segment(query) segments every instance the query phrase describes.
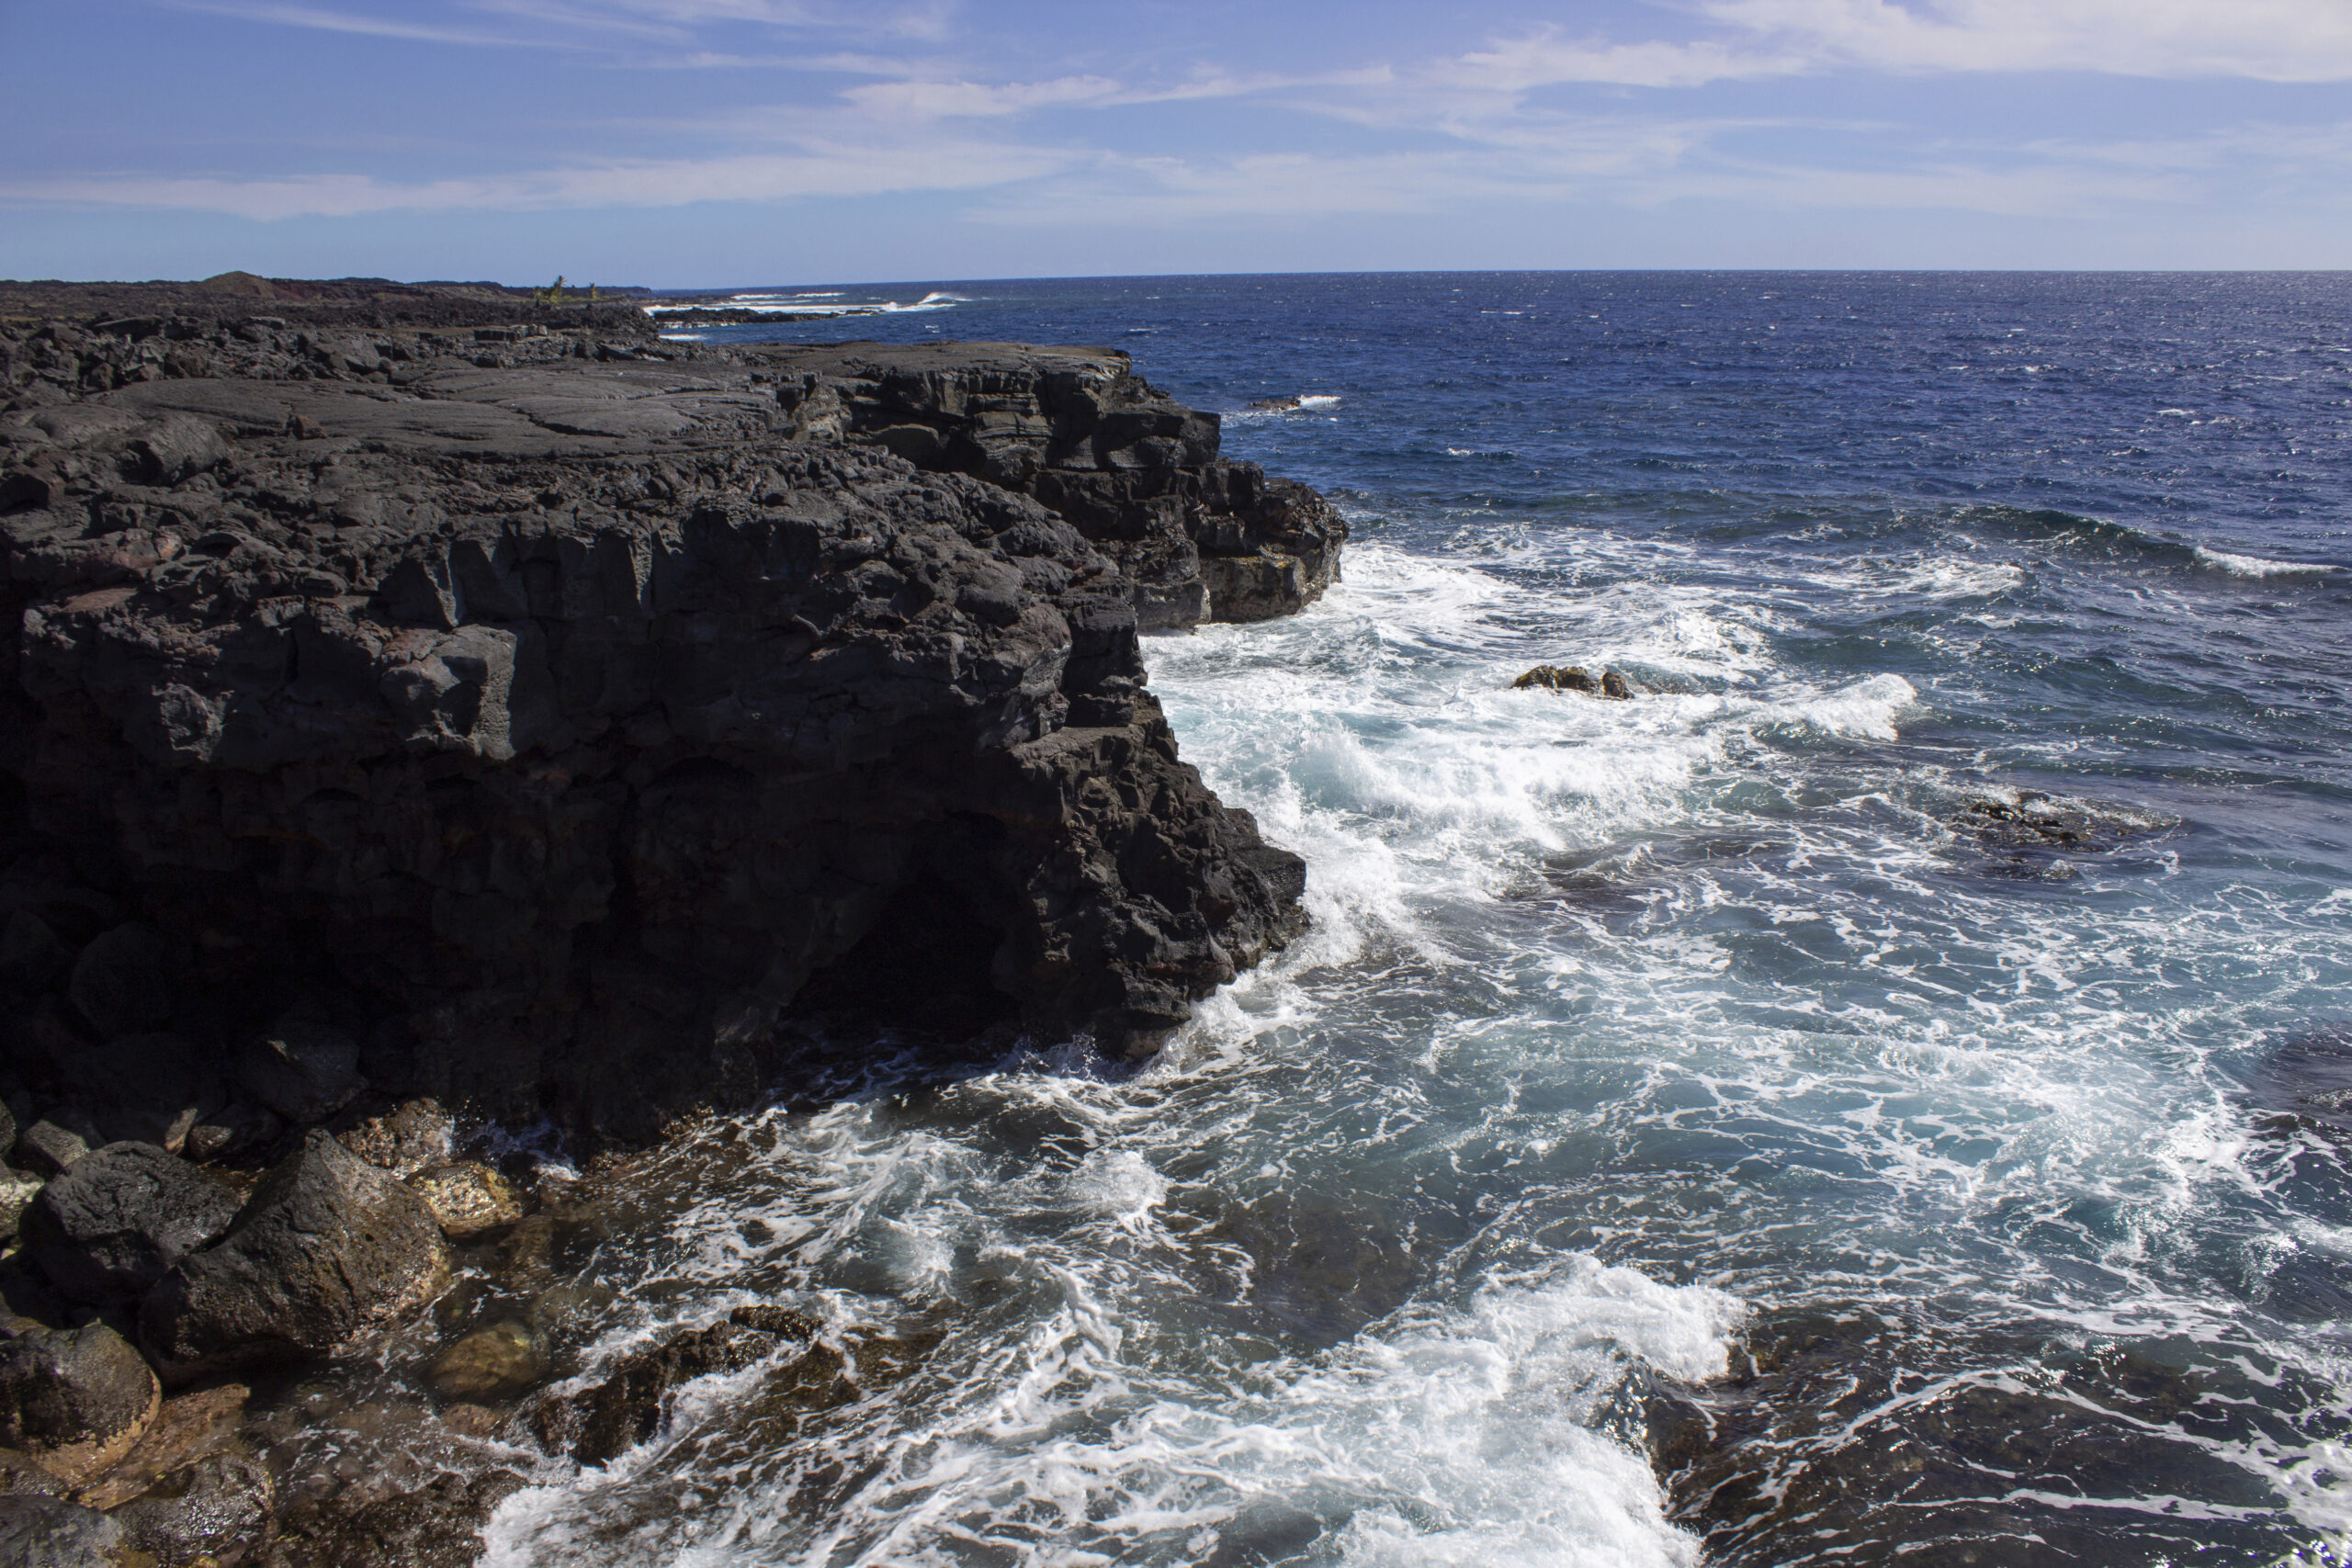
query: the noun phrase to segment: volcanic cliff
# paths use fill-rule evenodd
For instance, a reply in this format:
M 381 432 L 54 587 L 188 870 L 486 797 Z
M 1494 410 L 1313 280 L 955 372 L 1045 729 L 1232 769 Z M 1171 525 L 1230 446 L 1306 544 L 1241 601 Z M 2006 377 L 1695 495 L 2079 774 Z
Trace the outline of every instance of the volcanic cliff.
M 842 1021 L 951 1041 L 988 1030 L 1148 1052 L 1208 993 L 1295 933 L 1306 867 L 1202 785 L 1146 690 L 1137 631 L 1295 611 L 1334 577 L 1345 525 L 1313 491 L 1218 457 L 1218 422 L 1155 392 L 1119 353 L 1005 344 L 714 350 L 539 329 L 323 331 L 277 320 L 163 318 L 0 332 L 0 982 L 7 1023 L 0 1091 L 91 1145 L 119 1137 L 212 1148 L 420 1093 L 635 1140 L 685 1106 L 763 1091 L 805 1042 Z

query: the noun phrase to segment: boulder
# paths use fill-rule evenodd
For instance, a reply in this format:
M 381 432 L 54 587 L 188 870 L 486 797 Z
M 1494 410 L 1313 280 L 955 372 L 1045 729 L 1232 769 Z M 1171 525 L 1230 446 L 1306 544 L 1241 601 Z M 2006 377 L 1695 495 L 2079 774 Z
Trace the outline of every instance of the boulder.
M 94 1323 L 73 1332 L 28 1328 L 0 1341 L 0 1443 L 26 1451 L 68 1484 L 82 1485 L 130 1452 L 157 1414 L 161 1401 L 156 1377 L 137 1351 L 109 1326 Z
M 122 1527 L 129 1545 L 152 1556 L 164 1568 L 232 1568 L 253 1558 L 267 1541 L 276 1501 L 275 1486 L 268 1470 L 259 1460 L 243 1454 L 223 1453 L 201 1459 L 159 1480 L 154 1488 L 110 1516 Z
M 90 1147 L 85 1136 L 43 1117 L 26 1127 L 17 1135 L 14 1151 L 17 1163 L 47 1177 L 62 1174 L 87 1155 Z
M 1600 690 L 1600 683 L 1581 667 L 1558 667 L 1546 664 L 1533 667 L 1513 682 L 1513 689 L 1540 689 L 1593 694 Z
M 1633 693 L 1625 678 L 1615 670 L 1607 670 L 1601 677 L 1601 693 L 1604 697 L 1618 700 L 1630 700 Z
M 500 1398 L 518 1393 L 546 1375 L 547 1361 L 543 1348 L 527 1323 L 508 1319 L 468 1335 L 436 1357 L 428 1370 L 427 1380 L 435 1393 L 446 1398 L 471 1403 Z
M 362 1121 L 349 1131 L 338 1134 L 338 1140 L 361 1158 L 402 1179 L 450 1163 L 455 1147 L 455 1118 L 435 1100 L 429 1098 L 408 1100 L 389 1112 Z
M 502 1174 L 476 1161 L 435 1168 L 409 1178 L 408 1185 L 423 1198 L 446 1235 L 458 1240 L 467 1239 L 523 1218 L 523 1203 L 512 1184 Z
M 125 1534 L 121 1526 L 109 1517 L 55 1497 L 23 1494 L 0 1496 L 0 1563 L 8 1568 L 103 1568 L 118 1564 L 130 1568 Z
M 156 1030 L 169 1021 L 174 1007 L 169 949 L 160 932 L 149 925 L 134 922 L 119 926 L 96 936 L 74 961 L 66 987 L 68 996 L 84 1019 L 102 1036 Z
M 356 1040 L 305 1010 L 288 1013 L 268 1032 L 247 1042 L 237 1057 L 239 1081 L 256 1101 L 298 1126 L 320 1122 L 350 1102 L 365 1087 L 359 1069 L 360 1048 Z
M 190 1164 L 152 1145 L 118 1142 L 95 1150 L 45 1186 L 27 1210 L 22 1225 L 28 1250 L 62 1292 L 71 1299 L 96 1304 L 134 1303 L 186 1255 L 220 1236 L 238 1212 L 237 1195 Z
M 23 1213 L 42 1189 L 43 1184 L 40 1178 L 0 1168 L 0 1246 L 14 1241 L 18 1235 Z
M 354 1156 L 329 1134 L 313 1131 L 298 1152 L 269 1171 L 220 1243 L 181 1260 L 147 1296 L 139 1314 L 142 1338 L 169 1373 L 179 1378 L 205 1369 L 329 1356 L 347 1348 L 437 1296 L 450 1280 L 451 1257 L 426 1204 L 392 1177 Z

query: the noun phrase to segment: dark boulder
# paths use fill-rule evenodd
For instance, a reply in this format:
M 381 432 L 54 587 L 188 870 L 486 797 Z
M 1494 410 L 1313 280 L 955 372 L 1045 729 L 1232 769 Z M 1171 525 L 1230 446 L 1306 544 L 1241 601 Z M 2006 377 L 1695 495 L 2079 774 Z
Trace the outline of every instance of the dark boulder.
M 181 1258 L 221 1235 L 238 1212 L 237 1195 L 191 1165 L 152 1145 L 119 1142 L 95 1150 L 49 1183 L 28 1208 L 22 1224 L 28 1249 L 62 1292 L 74 1300 L 100 1304 L 132 1303 L 153 1287 Z
M 347 1348 L 435 1298 L 448 1282 L 452 1259 L 424 1201 L 388 1174 L 357 1159 L 327 1134 L 313 1131 L 299 1152 L 269 1171 L 219 1244 L 182 1260 L 146 1297 L 139 1314 L 142 1337 L 168 1372 L 177 1378 L 206 1369 L 328 1356 Z
M 129 1545 L 152 1556 L 164 1568 L 233 1568 L 254 1557 L 268 1540 L 277 1496 L 269 1470 L 257 1458 L 225 1452 L 202 1459 L 161 1479 L 145 1495 L 117 1509 L 111 1517 L 123 1528 Z
M 0 1340 L 0 1444 L 26 1451 L 66 1483 L 79 1487 L 130 1452 L 157 1414 L 161 1401 L 156 1377 L 137 1351 L 109 1326 L 95 1323 L 70 1333 L 32 1327 Z
M 1600 683 L 1581 667 L 1559 667 L 1549 665 L 1538 665 L 1513 681 L 1513 689 L 1538 689 L 1576 692 L 1591 694 L 1600 691 Z
M 44 1176 L 62 1175 L 89 1154 L 89 1142 L 81 1133 L 72 1130 L 44 1117 L 25 1127 L 17 1137 L 14 1153 L 17 1164 Z
M 240 1082 L 253 1099 L 292 1123 L 303 1125 L 321 1122 L 354 1100 L 365 1086 L 359 1071 L 360 1048 L 356 1039 L 308 1010 L 298 1010 L 282 1018 L 271 1031 L 247 1042 L 239 1054 L 237 1066 Z
M 10 911 L 0 924 L 0 985 L 28 995 L 48 990 L 68 973 L 74 964 L 73 954 L 45 920 L 30 910 L 20 908 Z
M 68 996 L 84 1019 L 102 1036 L 156 1030 L 169 1021 L 174 1009 L 169 949 L 161 934 L 151 926 L 133 921 L 101 933 L 85 948 L 73 965 L 67 987 Z
M 1606 697 L 1618 700 L 1629 700 L 1634 694 L 1626 679 L 1615 670 L 1607 670 L 1601 677 L 1601 694 Z
M 52 1497 L 22 1494 L 0 1496 L 0 1565 L 9 1568 L 126 1568 L 133 1562 L 122 1527 L 108 1516 Z

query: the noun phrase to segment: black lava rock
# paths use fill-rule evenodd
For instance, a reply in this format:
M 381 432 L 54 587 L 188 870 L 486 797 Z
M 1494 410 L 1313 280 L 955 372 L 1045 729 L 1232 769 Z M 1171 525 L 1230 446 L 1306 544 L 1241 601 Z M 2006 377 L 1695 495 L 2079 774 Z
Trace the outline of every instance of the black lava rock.
M 21 1224 L 28 1251 L 62 1292 L 74 1300 L 100 1305 L 137 1301 L 185 1256 L 226 1232 L 239 1207 L 237 1195 L 187 1162 L 151 1144 L 118 1143 L 96 1149 L 46 1186 L 27 1210 Z
M 270 1170 L 219 1244 L 181 1260 L 145 1298 L 139 1315 L 142 1340 L 175 1378 L 204 1370 L 333 1355 L 436 1297 L 448 1282 L 452 1259 L 431 1213 L 420 1199 L 389 1174 L 361 1161 L 323 1132 L 312 1132 L 298 1153 Z

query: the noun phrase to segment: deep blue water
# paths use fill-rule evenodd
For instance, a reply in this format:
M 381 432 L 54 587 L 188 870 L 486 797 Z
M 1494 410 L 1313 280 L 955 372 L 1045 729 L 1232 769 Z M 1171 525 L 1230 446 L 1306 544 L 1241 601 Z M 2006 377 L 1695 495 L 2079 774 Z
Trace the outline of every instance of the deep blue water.
M 1343 586 L 1295 620 L 1153 640 L 1148 658 L 1189 761 L 1312 863 L 1313 936 L 1216 1002 L 1146 1074 L 1111 1078 L 1073 1053 L 1023 1058 L 941 1089 L 763 1116 L 665 1156 L 637 1234 L 600 1265 L 632 1292 L 583 1331 L 615 1345 L 750 1295 L 797 1294 L 844 1323 L 928 1325 L 926 1369 L 820 1438 L 775 1437 L 745 1391 L 720 1389 L 673 1441 L 510 1503 L 494 1534 L 503 1561 L 554 1561 L 615 1540 L 629 1561 L 1002 1563 L 2138 1563 L 2333 1561 L 2352 1524 L 2352 276 L 1475 274 L 919 284 L 825 295 L 923 309 L 702 334 L 715 341 L 960 338 L 1112 344 L 1175 397 L 1227 414 L 1227 450 L 1325 489 L 1354 525 Z M 1632 703 L 1510 688 L 1535 662 L 1616 667 L 1642 690 Z

